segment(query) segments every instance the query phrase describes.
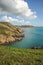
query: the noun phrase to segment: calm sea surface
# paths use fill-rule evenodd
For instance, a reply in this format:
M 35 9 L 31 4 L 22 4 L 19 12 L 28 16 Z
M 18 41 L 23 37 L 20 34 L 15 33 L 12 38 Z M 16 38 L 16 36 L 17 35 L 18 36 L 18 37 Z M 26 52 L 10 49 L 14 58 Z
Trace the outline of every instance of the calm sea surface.
M 23 28 L 24 32 L 24 36 L 25 35 L 23 39 L 21 41 L 10 44 L 7 45 L 12 46 L 19 48 L 25 48 L 38 47 L 43 46 L 43 27 L 35 27 L 33 28 Z

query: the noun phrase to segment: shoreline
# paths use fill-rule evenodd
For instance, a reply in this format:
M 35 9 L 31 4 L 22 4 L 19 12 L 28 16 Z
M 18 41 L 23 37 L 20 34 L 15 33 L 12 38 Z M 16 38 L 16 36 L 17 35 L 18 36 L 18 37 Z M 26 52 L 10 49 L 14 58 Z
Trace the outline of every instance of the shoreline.
M 24 36 L 23 32 L 24 32 L 21 27 L 17 26 L 13 26 L 13 25 L 7 22 L 0 22 L 0 44 L 3 44 L 10 43 L 22 40 L 22 39 Z
M 24 35 L 23 34 L 20 36 L 15 37 L 9 36 L 9 37 L 4 39 L 4 36 L 3 39 L 0 39 L 0 45 L 7 44 L 14 42 L 21 41 L 23 39 Z

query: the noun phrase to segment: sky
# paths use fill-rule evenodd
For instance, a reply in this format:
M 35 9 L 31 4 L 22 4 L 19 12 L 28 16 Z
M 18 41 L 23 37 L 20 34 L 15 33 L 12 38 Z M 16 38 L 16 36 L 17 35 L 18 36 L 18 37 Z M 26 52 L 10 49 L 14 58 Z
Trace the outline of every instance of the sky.
M 32 25 L 39 26 L 43 26 L 43 0 L 0 0 L 0 22 L 9 22 L 15 25 L 29 25 L 27 24 Z

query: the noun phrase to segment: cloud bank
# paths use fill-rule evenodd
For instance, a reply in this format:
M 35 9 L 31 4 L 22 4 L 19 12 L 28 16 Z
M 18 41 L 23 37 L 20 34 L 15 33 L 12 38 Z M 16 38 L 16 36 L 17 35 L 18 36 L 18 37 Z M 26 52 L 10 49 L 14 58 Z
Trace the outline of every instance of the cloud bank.
M 31 23 L 29 21 L 21 20 L 14 18 L 6 16 L 3 16 L 0 20 L 0 22 L 11 22 L 9 23 L 15 22 L 20 24 L 21 25 L 27 25 Z
M 26 2 L 23 0 L 0 0 L 0 14 L 1 14 L 5 13 L 6 15 L 6 13 L 16 15 L 20 17 L 24 17 L 29 19 L 33 19 L 37 17 L 35 13 L 30 9 L 27 3 L 28 2 Z M 7 18 L 7 17 L 6 16 L 6 18 Z
M 16 22 L 14 21 L 18 22 L 18 19 L 6 16 L 3 16 L 0 20 L 0 21 L 5 22 Z

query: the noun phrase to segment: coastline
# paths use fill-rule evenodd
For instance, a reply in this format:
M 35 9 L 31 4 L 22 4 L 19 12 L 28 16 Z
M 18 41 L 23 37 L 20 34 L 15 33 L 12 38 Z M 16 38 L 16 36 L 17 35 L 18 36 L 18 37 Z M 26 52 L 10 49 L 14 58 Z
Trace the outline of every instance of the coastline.
M 22 40 L 22 39 L 24 36 L 22 28 L 18 26 L 13 26 L 12 24 L 5 22 L 0 22 L 0 44 L 3 44 L 10 43 Z
M 0 44 L 6 44 L 14 42 L 21 41 L 23 38 L 24 36 L 25 35 L 21 33 L 24 31 L 20 31 L 22 32 L 18 35 L 16 36 L 12 35 L 14 36 L 10 36 L 6 37 L 6 36 L 1 34 L 0 37 Z

